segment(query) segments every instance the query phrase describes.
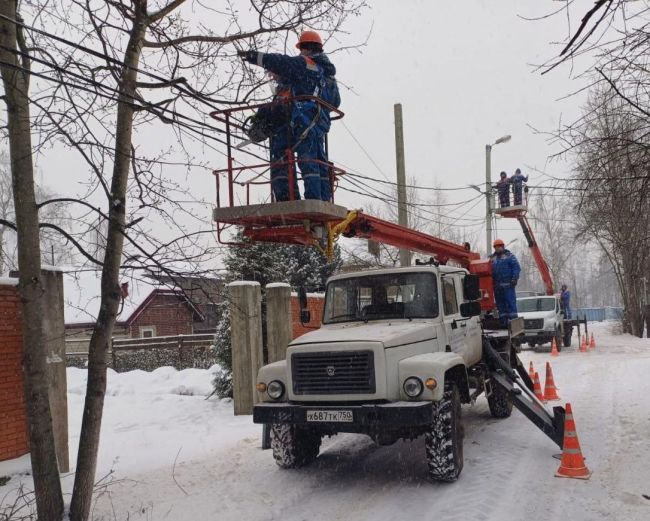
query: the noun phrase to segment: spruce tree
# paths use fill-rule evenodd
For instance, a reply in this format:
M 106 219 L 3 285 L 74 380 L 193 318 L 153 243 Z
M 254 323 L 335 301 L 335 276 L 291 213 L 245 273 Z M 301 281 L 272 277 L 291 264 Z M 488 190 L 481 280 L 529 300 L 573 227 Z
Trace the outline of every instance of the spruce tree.
M 227 272 L 226 281 L 247 280 L 259 282 L 262 288 L 262 309 L 264 352 L 266 358 L 266 311 L 264 290 L 266 285 L 273 282 L 287 282 L 295 291 L 302 285 L 310 292 L 323 291 L 327 279 L 340 268 L 342 262 L 340 250 L 336 245 L 332 260 L 328 261 L 322 253 L 314 247 L 295 245 L 288 245 L 268 243 L 256 243 L 244 240 L 239 236 L 235 240 L 244 242 L 243 246 L 230 246 L 224 262 Z M 215 353 L 217 361 L 221 368 L 213 380 L 216 393 L 221 398 L 232 397 L 232 362 L 229 303 L 225 302 L 221 307 L 221 311 L 215 334 Z

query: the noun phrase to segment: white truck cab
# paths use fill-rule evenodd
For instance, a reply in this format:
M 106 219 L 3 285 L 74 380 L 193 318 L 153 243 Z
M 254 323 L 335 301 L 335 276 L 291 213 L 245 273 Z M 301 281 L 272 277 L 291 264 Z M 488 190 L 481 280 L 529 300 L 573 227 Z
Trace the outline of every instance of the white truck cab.
M 518 315 L 524 319 L 524 340 L 531 347 L 551 342 L 554 337 L 556 340 L 557 348 L 561 350 L 563 338 L 563 315 L 561 310 L 559 297 L 555 295 L 549 296 L 530 296 L 517 298 L 517 307 Z

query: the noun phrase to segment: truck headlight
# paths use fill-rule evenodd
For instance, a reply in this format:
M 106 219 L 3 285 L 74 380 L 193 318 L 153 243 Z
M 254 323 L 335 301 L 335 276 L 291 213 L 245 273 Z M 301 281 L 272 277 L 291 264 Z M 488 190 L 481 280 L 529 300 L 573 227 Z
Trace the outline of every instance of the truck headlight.
M 422 382 L 419 378 L 415 377 L 408 377 L 403 384 L 403 388 L 405 393 L 408 397 L 413 398 L 417 397 L 421 394 L 423 390 L 423 386 Z
M 267 393 L 269 397 L 276 400 L 281 398 L 284 393 L 284 386 L 281 381 L 276 380 L 272 380 L 267 386 Z

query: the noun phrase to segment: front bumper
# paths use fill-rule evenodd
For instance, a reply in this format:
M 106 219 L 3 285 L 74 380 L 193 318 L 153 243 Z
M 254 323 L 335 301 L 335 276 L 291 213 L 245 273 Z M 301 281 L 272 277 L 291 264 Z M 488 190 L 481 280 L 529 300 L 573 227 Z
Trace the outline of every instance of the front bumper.
M 550 341 L 555 335 L 555 330 L 524 330 L 524 341 Z
M 346 405 L 320 405 L 316 403 L 311 405 L 284 403 L 267 403 L 255 405 L 253 411 L 253 422 L 264 424 L 295 424 L 323 428 L 333 428 L 341 432 L 356 432 L 360 430 L 370 430 L 380 427 L 389 427 L 398 428 L 422 426 L 432 423 L 433 419 L 433 407 L 431 402 L 410 402 L 402 401 L 382 404 Z M 307 422 L 307 410 L 314 411 L 352 411 L 353 417 L 353 422 Z

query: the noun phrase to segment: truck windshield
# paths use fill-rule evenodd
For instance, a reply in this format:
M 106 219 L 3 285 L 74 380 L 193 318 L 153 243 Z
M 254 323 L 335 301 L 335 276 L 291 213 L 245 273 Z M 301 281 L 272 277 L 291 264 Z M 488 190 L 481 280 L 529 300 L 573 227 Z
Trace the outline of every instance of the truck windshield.
M 551 311 L 555 310 L 556 302 L 555 298 L 541 298 L 533 299 L 528 298 L 524 299 L 517 299 L 517 311 L 521 313 L 529 312 L 546 311 Z
M 323 323 L 327 324 L 344 322 L 377 320 L 393 318 L 432 318 L 438 316 L 438 303 L 436 277 L 433 273 L 404 272 L 391 274 L 373 275 L 331 281 L 327 287 L 325 307 Z

